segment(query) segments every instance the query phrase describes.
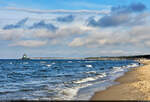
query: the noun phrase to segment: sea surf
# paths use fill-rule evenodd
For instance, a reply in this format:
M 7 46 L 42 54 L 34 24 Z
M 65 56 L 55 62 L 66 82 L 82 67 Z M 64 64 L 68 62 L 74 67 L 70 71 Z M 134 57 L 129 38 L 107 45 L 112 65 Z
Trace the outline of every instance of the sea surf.
M 65 59 L 67 60 L 62 59 L 52 60 L 54 59 L 48 60 L 29 60 L 7 59 L 1 59 L 0 62 L 0 100 L 89 100 L 94 93 L 99 90 L 104 90 L 108 87 L 117 84 L 114 80 L 119 77 L 123 75 L 124 75 L 125 72 L 129 71 L 129 69 L 134 68 L 139 66 L 139 63 L 135 61 L 131 60 L 79 60 Z

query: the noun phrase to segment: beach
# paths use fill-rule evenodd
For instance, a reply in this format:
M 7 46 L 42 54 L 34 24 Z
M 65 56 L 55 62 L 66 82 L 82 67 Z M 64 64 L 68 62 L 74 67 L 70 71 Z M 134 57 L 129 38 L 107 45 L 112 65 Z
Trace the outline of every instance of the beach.
M 150 60 L 143 59 L 145 60 L 140 60 L 140 64 L 141 63 L 144 65 L 139 67 L 131 69 L 131 71 L 126 72 L 125 75 L 115 80 L 117 82 L 119 82 L 119 84 L 112 86 L 105 90 L 104 91 L 96 92 L 92 98 L 90 99 L 93 100 L 150 100 Z

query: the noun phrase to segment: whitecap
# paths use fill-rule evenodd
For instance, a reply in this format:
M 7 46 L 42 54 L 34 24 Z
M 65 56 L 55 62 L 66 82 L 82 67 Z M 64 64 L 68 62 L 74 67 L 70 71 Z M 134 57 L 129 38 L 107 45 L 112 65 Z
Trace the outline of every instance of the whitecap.
M 49 64 L 45 66 L 50 67 L 53 66 Z
M 91 74 L 93 73 L 94 74 L 97 72 L 95 71 L 88 71 L 90 72 L 86 72 L 84 73 Z
M 68 63 L 72 63 L 72 61 L 68 61 Z
M 106 73 L 101 73 L 101 74 L 94 77 L 89 77 L 79 80 L 73 83 L 79 84 L 91 81 L 93 81 L 106 76 Z
M 94 67 L 91 65 L 86 65 L 86 67 L 90 68 Z
M 73 82 L 78 84 L 81 83 L 85 83 L 86 82 L 95 80 L 95 78 L 89 77 L 75 82 Z

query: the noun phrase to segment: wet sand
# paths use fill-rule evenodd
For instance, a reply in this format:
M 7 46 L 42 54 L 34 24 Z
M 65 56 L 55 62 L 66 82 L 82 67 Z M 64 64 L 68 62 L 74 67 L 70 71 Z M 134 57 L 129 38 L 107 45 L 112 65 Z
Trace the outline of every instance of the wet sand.
M 142 60 L 139 62 L 144 64 L 144 66 L 139 66 L 141 67 L 131 69 L 131 71 L 125 73 L 125 75 L 121 77 L 114 81 L 121 83 L 110 87 L 107 89 L 103 91 L 97 92 L 95 94 L 91 99 L 92 100 L 150 100 L 150 60 Z

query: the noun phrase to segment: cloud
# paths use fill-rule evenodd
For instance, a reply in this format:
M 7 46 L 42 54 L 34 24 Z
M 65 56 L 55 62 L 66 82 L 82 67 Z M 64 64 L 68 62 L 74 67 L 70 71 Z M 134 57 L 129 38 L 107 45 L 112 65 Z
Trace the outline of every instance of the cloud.
M 26 29 L 45 29 L 49 30 L 54 31 L 59 28 L 54 25 L 50 23 L 45 23 L 45 21 L 43 20 L 40 21 L 35 23 L 33 23 L 33 25 L 29 27 L 27 26 L 26 25 Z M 8 30 L 22 28 L 20 29 L 25 28 L 24 26 L 28 19 L 29 18 L 25 18 L 19 21 L 15 24 L 6 25 L 2 28 L 5 30 Z
M 112 7 L 111 10 L 112 12 L 121 13 L 125 13 L 136 12 L 140 12 L 144 11 L 147 7 L 142 3 L 133 3 L 127 6 L 125 5 L 119 6 L 121 5 L 114 7 Z
M 13 29 L 19 28 L 23 27 L 26 22 L 27 22 L 28 18 L 25 18 L 21 20 L 15 24 L 13 24 L 7 25 L 3 27 L 4 30 Z
M 63 38 L 67 39 L 69 37 L 77 36 L 88 33 L 88 29 L 84 29 L 77 27 L 68 27 L 66 28 L 61 28 L 57 30 L 54 32 L 49 31 L 45 29 L 41 30 L 43 29 L 39 30 L 36 30 L 34 33 L 34 37 L 48 39 L 57 39 L 62 40 Z
M 43 21 L 37 22 L 39 23 L 35 23 L 30 27 L 28 28 L 31 29 L 39 29 L 44 28 L 48 30 L 55 31 L 57 29 L 59 29 L 52 24 L 50 23 L 45 23 L 45 21 L 41 20 Z
M 149 43 L 150 37 L 149 33 L 150 31 L 150 25 L 138 25 L 127 29 L 121 28 L 113 29 L 115 28 L 102 29 L 95 31 L 90 32 L 90 34 L 86 36 L 81 37 L 77 37 L 72 40 L 68 45 L 68 46 L 73 47 L 85 47 L 89 48 L 106 47 L 110 47 L 117 46 L 115 47 L 124 46 L 130 46 L 147 47 L 145 46 L 149 47 L 150 45 L 150 41 Z
M 18 23 L 22 21 L 17 22 L 17 24 L 12 24 L 13 26 L 18 25 L 20 25 L 20 29 L 0 29 L 0 39 L 3 40 L 10 40 L 5 42 L 11 43 L 10 44 L 10 46 L 14 46 L 31 47 L 29 48 L 43 46 L 49 48 L 47 47 L 57 46 L 55 47 L 61 46 L 63 49 L 63 45 L 69 49 L 75 49 L 90 50 L 90 48 L 93 48 L 98 50 L 102 48 L 104 48 L 104 52 L 106 48 L 113 48 L 120 49 L 120 51 L 114 51 L 113 54 L 122 53 L 123 53 L 120 48 L 123 48 L 124 46 L 128 46 L 136 48 L 149 47 L 150 45 L 150 41 L 149 43 L 150 37 L 148 33 L 149 32 L 150 32 L 148 24 L 150 14 L 147 12 L 141 12 L 145 10 L 145 9 L 141 10 L 137 10 L 135 14 L 133 10 L 129 12 L 124 13 L 121 11 L 112 10 L 108 15 L 95 15 L 87 14 L 81 15 L 67 14 L 67 16 L 65 16 L 66 14 L 61 15 L 55 14 L 41 15 L 40 19 L 34 19 L 36 18 L 36 14 L 29 16 L 27 16 L 31 18 L 29 22 L 26 24 L 30 23 L 30 25 L 25 25 L 26 21 L 23 22 L 25 23 Z M 86 26 L 85 22 L 88 17 L 88 22 L 89 26 Z M 61 23 L 64 22 L 72 22 L 71 24 L 67 23 Z M 41 18 L 46 15 L 46 19 Z M 91 16 L 95 16 L 91 18 L 89 18 Z M 72 21 L 76 20 L 76 22 Z M 28 13 L 23 13 L 26 14 Z M 53 22 L 51 23 L 48 22 Z
M 129 40 L 130 42 L 135 44 L 138 45 L 143 45 L 143 46 L 147 45 L 145 46 L 150 45 L 148 43 L 150 39 L 150 34 L 149 36 L 150 29 L 150 25 L 141 25 L 133 27 L 129 32 L 128 30 L 128 35 L 129 33 L 131 38 L 133 38 Z
M 116 50 L 101 50 L 99 53 L 106 56 L 113 55 L 130 55 L 128 54 L 132 52 L 123 50 L 118 49 L 114 49 Z
M 113 27 L 128 23 L 129 21 L 129 15 L 123 14 L 119 14 L 121 15 L 108 15 L 103 17 L 97 21 L 96 20 L 92 18 L 93 19 L 89 19 L 88 24 L 88 26 L 99 27 Z
M 0 39 L 3 40 L 16 40 L 21 38 L 25 36 L 26 31 L 23 29 L 7 29 L 9 30 L 0 29 Z M 27 35 L 26 34 L 26 36 L 27 36 Z
M 80 38 L 75 38 L 70 44 L 69 42 L 69 46 L 74 47 L 83 46 L 87 43 L 88 43 L 87 39 L 86 41 L 81 41 L 84 39 Z
M 28 47 L 38 47 L 43 46 L 47 44 L 47 41 L 43 41 L 33 40 L 22 40 L 24 41 L 19 41 L 13 44 L 8 45 L 11 46 L 15 46 Z
M 58 29 L 54 32 L 50 30 L 46 29 L 38 28 L 40 29 L 12 29 L 6 30 L 0 29 L 0 37 L 1 35 L 0 40 L 3 41 L 1 40 L 8 42 L 8 41 L 12 43 L 12 44 L 9 45 L 14 46 L 22 46 L 27 47 L 34 46 L 32 47 L 41 46 L 45 44 L 43 41 L 46 41 L 49 45 L 56 45 L 60 44 L 63 45 L 67 45 L 65 44 L 69 41 L 68 40 L 73 38 L 77 36 L 83 35 L 87 35 L 85 34 L 88 33 L 88 29 L 84 28 L 74 27 L 69 27 L 71 28 L 65 27 L 67 28 L 62 28 Z M 43 42 L 40 42 L 38 41 L 42 41 Z
M 140 3 L 134 3 L 136 4 L 132 4 L 128 6 L 122 6 L 112 7 L 110 14 L 106 15 L 105 15 L 99 19 L 97 20 L 96 20 L 93 18 L 89 18 L 88 21 L 87 26 L 98 27 L 112 27 L 123 26 L 127 26 L 134 25 L 142 23 L 140 18 L 139 18 L 140 14 L 132 14 L 136 12 L 141 12 L 145 10 L 146 8 L 146 6 L 144 4 Z M 139 19 L 137 19 L 138 17 Z
M 139 47 L 145 46 L 149 47 L 150 45 L 150 41 L 149 43 L 150 37 L 149 33 L 150 31 L 150 26 L 148 25 L 138 25 L 127 29 L 121 28 L 113 29 L 115 28 L 101 29 L 97 29 L 93 28 L 91 29 L 89 28 L 75 27 L 57 29 L 55 32 L 50 31 L 46 29 L 15 29 L 5 30 L 1 29 L 0 32 L 0 39 L 3 40 L 7 40 L 11 41 L 13 46 L 39 46 L 46 45 L 47 43 L 51 45 L 56 45 L 60 44 L 67 45 L 70 47 L 77 47 L 92 48 L 116 46 L 141 46 Z M 43 41 L 39 43 L 37 41 Z M 28 43 L 32 42 L 31 45 Z M 43 42 L 46 41 L 46 43 Z
M 60 13 L 58 14 L 63 13 L 68 13 L 66 14 L 71 13 L 72 15 L 72 13 L 76 14 L 77 13 L 92 14 L 104 14 L 104 15 L 109 13 L 111 11 L 107 10 L 66 10 L 62 9 L 56 10 L 39 10 L 35 9 L 37 10 L 33 9 L 21 8 L 10 7 L 6 7 L 6 8 L 1 9 L 3 10 L 7 10 L 18 11 L 32 13 L 44 14 L 45 13 Z
M 74 21 L 75 16 L 71 15 L 67 15 L 69 16 L 62 17 L 58 17 L 56 20 L 60 22 L 70 22 Z

